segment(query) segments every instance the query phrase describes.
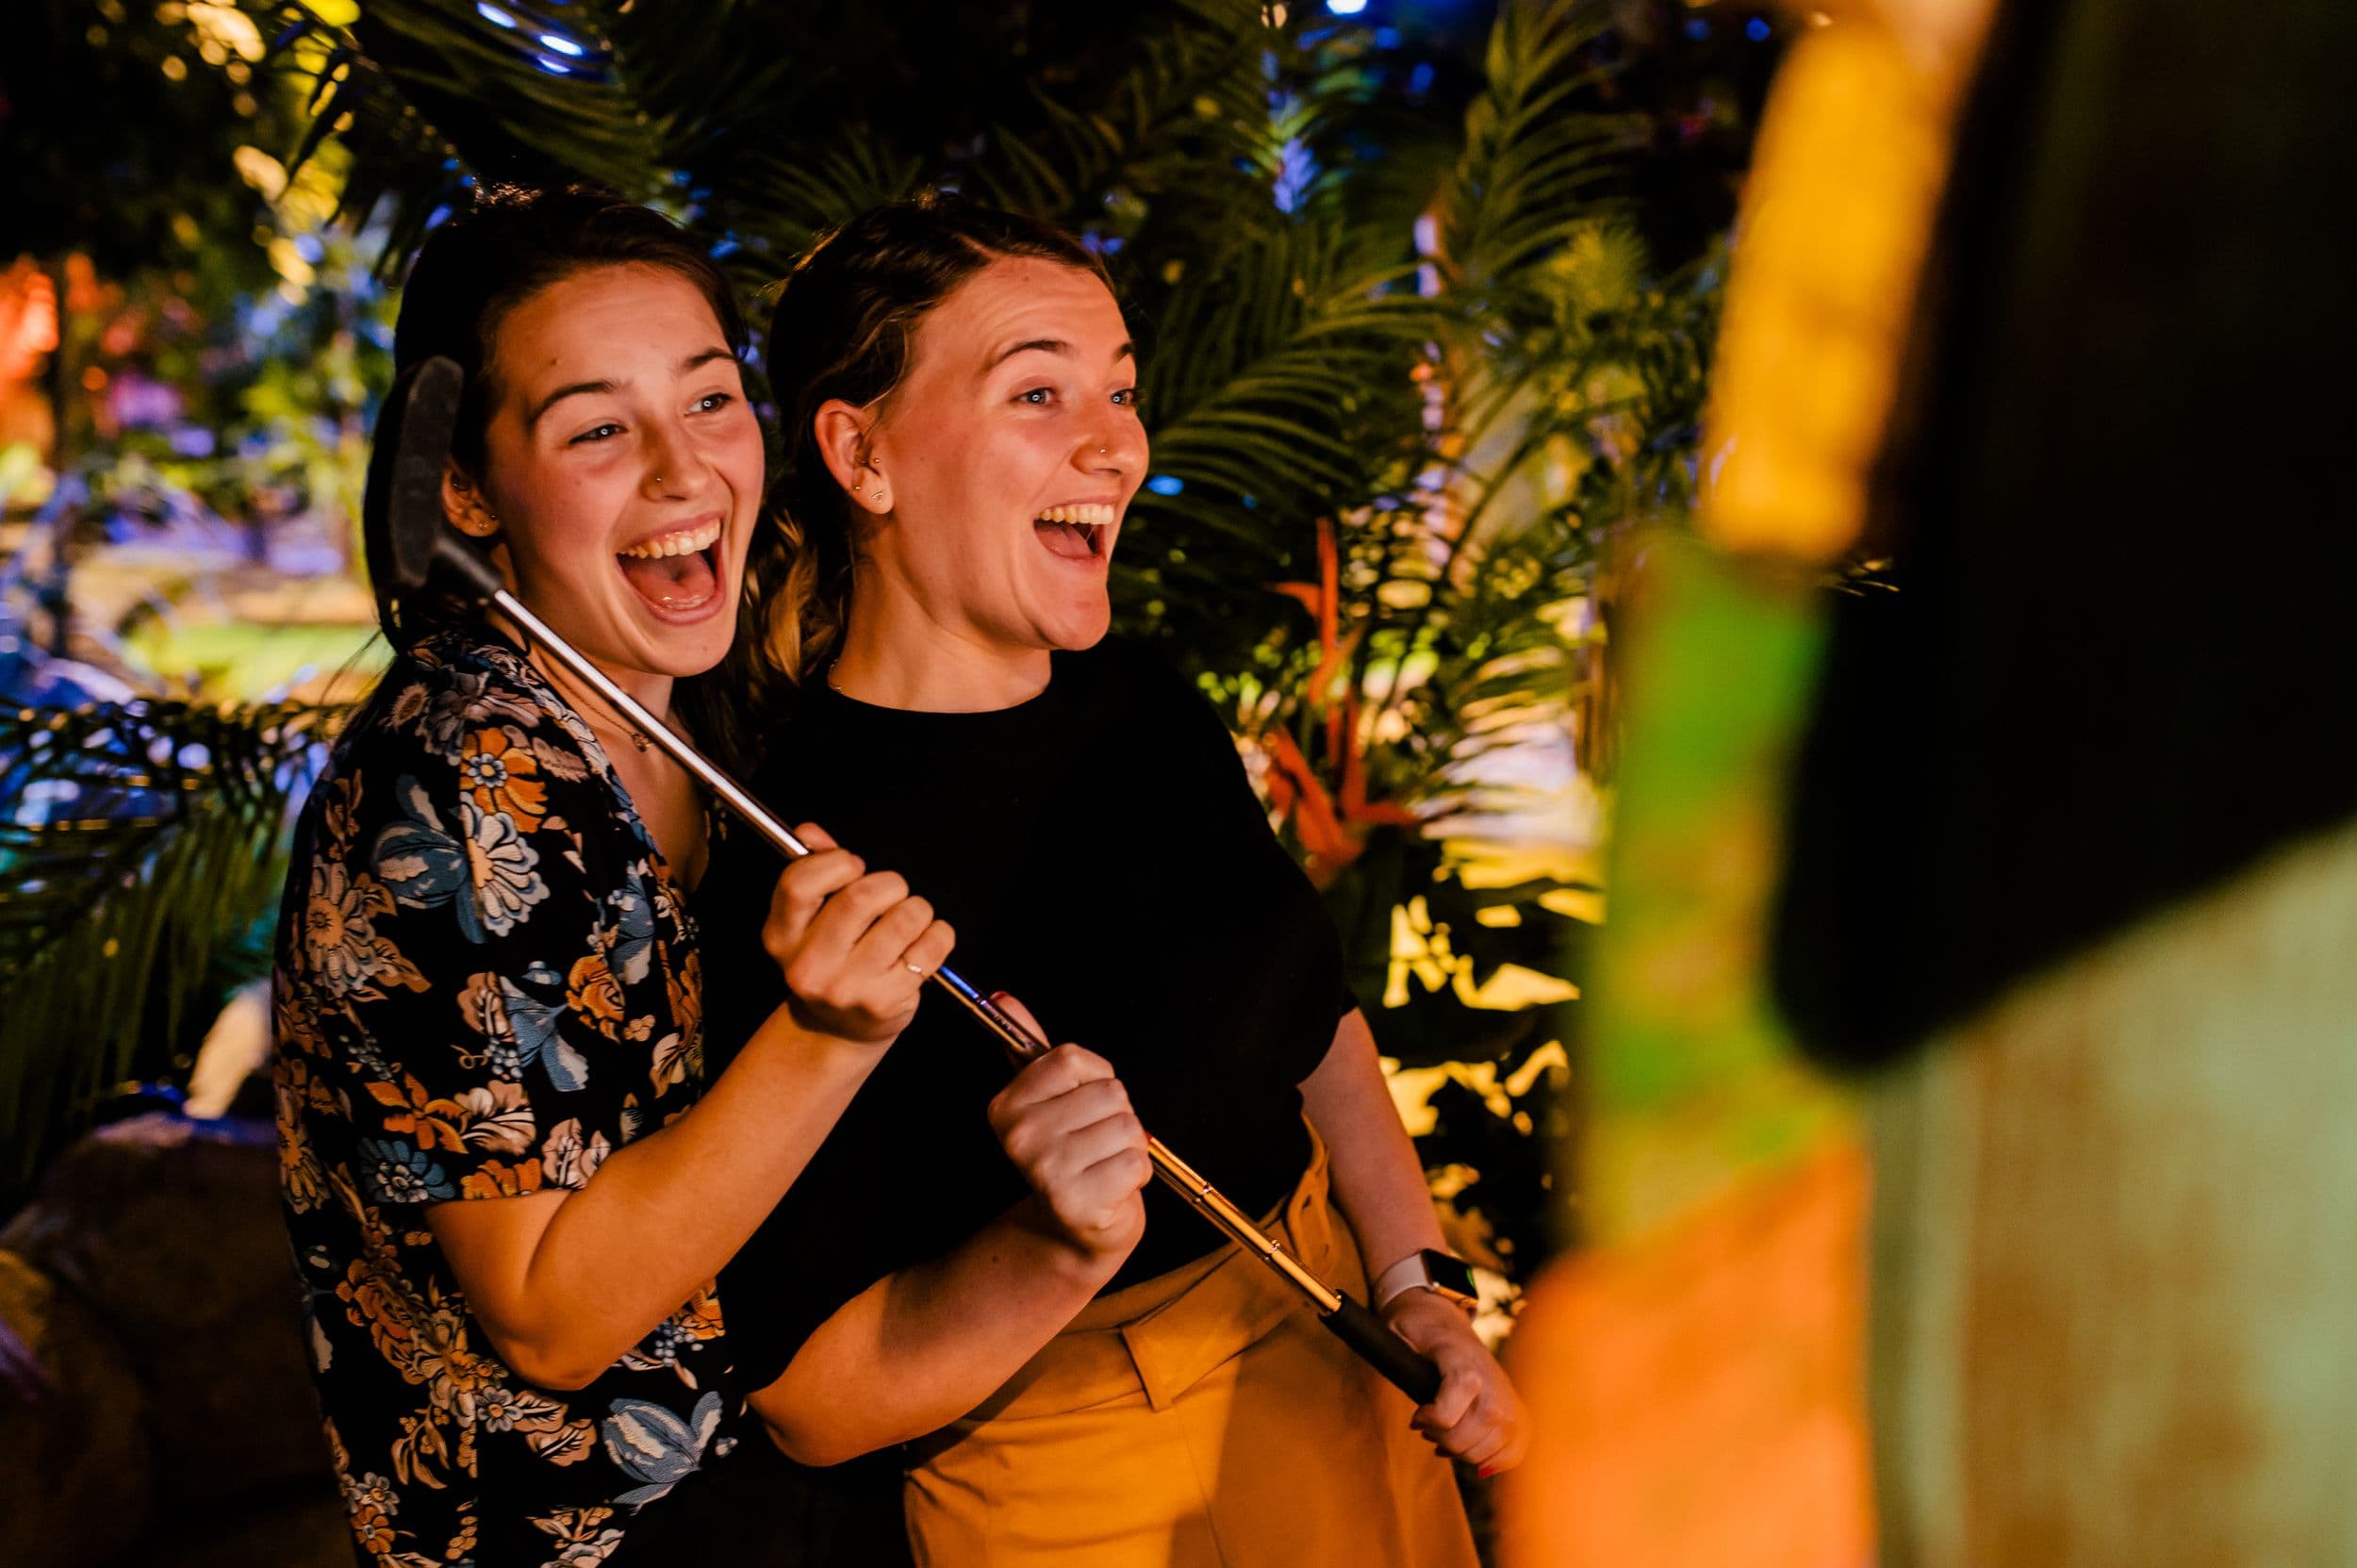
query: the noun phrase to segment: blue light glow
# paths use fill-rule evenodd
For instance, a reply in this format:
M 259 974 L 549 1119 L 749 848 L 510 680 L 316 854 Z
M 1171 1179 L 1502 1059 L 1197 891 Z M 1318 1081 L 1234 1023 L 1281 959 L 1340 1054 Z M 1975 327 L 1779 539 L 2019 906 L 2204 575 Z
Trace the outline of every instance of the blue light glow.
M 1710 25 L 1701 18 L 1693 18 L 1686 22 L 1683 30 L 1688 38 L 1697 41 L 1706 40 L 1710 34 Z
M 1347 16 L 1360 14 L 1365 10 L 1367 0 L 1327 0 L 1327 8 L 1332 14 Z
M 1174 475 L 1162 474 L 1147 479 L 1146 487 L 1159 495 L 1173 496 L 1182 493 L 1184 487 L 1183 481 Z
M 585 46 L 560 34 L 546 33 L 539 35 L 539 42 L 561 55 L 575 58 L 583 58 L 586 53 Z
M 572 74 L 572 67 L 564 62 L 546 55 L 536 55 L 534 61 L 537 67 L 548 74 L 564 75 Z
M 518 20 L 510 13 L 495 6 L 478 0 L 476 9 L 483 18 L 503 28 L 515 29 L 520 25 Z
M 1746 24 L 1745 30 L 1747 37 L 1755 41 L 1766 41 L 1772 33 L 1771 25 L 1763 18 L 1754 18 Z

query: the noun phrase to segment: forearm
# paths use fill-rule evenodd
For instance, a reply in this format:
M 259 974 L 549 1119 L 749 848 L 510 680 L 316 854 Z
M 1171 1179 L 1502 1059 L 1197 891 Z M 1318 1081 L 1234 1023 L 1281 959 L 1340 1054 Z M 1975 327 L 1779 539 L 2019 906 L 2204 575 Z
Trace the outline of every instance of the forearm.
M 881 1054 L 875 1049 L 801 1029 L 780 1008 L 697 1104 L 678 1120 L 613 1152 L 581 1188 L 565 1196 L 529 1249 L 511 1261 L 494 1288 L 475 1291 L 477 1310 L 504 1355 L 537 1368 L 552 1385 L 585 1380 L 612 1363 L 713 1278 L 752 1233 L 805 1166 Z
M 1351 1224 L 1370 1278 L 1391 1263 L 1425 1248 L 1442 1248 L 1443 1241 L 1421 1164 L 1383 1079 L 1373 1037 L 1361 1015 L 1354 1011 L 1342 1021 L 1325 1060 L 1302 1085 L 1305 1108 L 1327 1147 L 1334 1200 Z
M 1023 1202 L 948 1255 L 889 1275 L 836 1312 L 799 1349 L 783 1374 L 750 1400 L 781 1448 L 800 1463 L 828 1466 L 932 1431 L 985 1400 L 1057 1334 L 1117 1270 L 1122 1256 L 1090 1256 L 1056 1235 L 1034 1198 Z

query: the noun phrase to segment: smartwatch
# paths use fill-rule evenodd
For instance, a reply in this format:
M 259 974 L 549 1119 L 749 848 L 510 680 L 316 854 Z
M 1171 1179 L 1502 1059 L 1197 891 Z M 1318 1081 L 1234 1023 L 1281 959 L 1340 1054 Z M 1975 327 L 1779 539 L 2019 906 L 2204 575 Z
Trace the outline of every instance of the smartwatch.
M 1426 1248 L 1408 1256 L 1384 1270 L 1374 1282 L 1373 1291 L 1378 1312 L 1387 1308 L 1394 1299 L 1411 1289 L 1428 1289 L 1472 1316 L 1478 1307 L 1478 1288 L 1469 1264 L 1446 1253 Z

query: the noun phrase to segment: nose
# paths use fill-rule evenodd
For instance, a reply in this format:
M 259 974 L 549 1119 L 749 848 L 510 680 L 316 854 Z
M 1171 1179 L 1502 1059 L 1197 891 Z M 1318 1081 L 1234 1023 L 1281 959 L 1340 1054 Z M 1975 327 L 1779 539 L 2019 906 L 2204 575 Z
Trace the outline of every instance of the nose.
M 1093 475 L 1116 474 L 1127 480 L 1144 471 L 1147 458 L 1147 441 L 1142 425 L 1135 417 L 1123 409 L 1112 417 L 1096 421 L 1094 429 L 1084 432 L 1081 444 L 1075 455 L 1075 467 Z
M 656 421 L 649 426 L 644 450 L 645 465 L 641 485 L 642 493 L 650 500 L 687 500 L 701 492 L 710 477 L 710 468 L 684 425 L 676 420 Z

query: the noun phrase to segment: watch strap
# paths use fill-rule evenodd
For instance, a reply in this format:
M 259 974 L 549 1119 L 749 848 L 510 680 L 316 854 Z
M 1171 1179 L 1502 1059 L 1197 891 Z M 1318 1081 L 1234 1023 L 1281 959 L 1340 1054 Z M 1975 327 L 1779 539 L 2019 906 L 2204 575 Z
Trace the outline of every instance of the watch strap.
M 1470 1311 L 1478 1303 L 1459 1291 L 1447 1287 L 1436 1277 L 1432 1260 L 1437 1257 L 1454 1272 L 1461 1274 L 1466 1267 L 1461 1262 L 1446 1255 L 1421 1250 L 1398 1261 L 1383 1270 L 1374 1281 L 1372 1291 L 1377 1311 L 1385 1310 L 1396 1298 L 1409 1290 L 1428 1289 Z

